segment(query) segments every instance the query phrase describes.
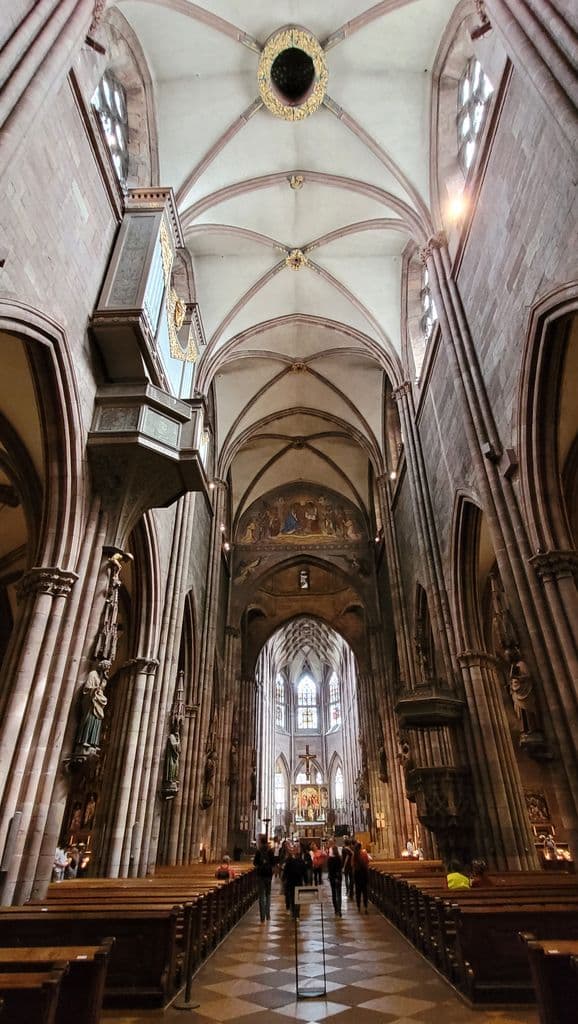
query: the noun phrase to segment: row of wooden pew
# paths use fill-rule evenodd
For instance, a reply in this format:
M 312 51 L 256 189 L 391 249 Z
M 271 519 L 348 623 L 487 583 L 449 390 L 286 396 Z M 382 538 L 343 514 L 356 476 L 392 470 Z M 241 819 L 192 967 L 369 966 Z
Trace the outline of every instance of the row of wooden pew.
M 101 1006 L 166 1006 L 185 982 L 185 973 L 196 969 L 240 918 L 256 898 L 255 874 L 248 865 L 241 865 L 236 878 L 219 882 L 215 877 L 215 865 L 195 865 L 143 879 L 83 879 L 51 884 L 45 902 L 17 907 L 0 907 L 0 995 L 5 1004 L 0 1019 L 1 1024 L 37 1022 L 41 1024 L 98 1024 Z M 78 1012 L 74 988 L 83 1002 L 82 1012 Z M 17 976 L 22 976 L 19 990 Z
M 449 891 L 444 874 L 430 871 L 424 873 L 421 864 L 404 867 L 403 872 L 391 871 L 387 863 L 374 863 L 370 872 L 369 893 L 373 902 L 441 972 L 445 974 L 470 1003 L 525 1003 L 534 1001 L 535 995 L 527 950 L 520 940 L 520 933 L 531 933 L 543 939 L 578 939 L 578 880 L 572 875 L 546 875 L 542 872 L 511 872 L 487 876 L 488 887 Z

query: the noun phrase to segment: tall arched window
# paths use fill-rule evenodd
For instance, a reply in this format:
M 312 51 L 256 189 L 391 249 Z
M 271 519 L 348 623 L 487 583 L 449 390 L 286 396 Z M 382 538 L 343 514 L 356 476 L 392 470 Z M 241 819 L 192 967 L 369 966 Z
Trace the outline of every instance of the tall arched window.
M 276 679 L 275 690 L 275 724 L 277 728 L 284 729 L 286 724 L 285 717 L 285 685 L 282 674 L 278 674 Z
M 107 70 L 104 74 L 92 98 L 92 104 L 98 114 L 111 155 L 118 178 L 122 184 L 126 181 L 129 163 L 128 136 L 129 131 L 127 110 L 126 95 L 124 88 L 111 71 Z
M 478 59 L 472 56 L 468 62 L 460 80 L 458 91 L 458 100 L 457 123 L 459 159 L 463 171 L 466 176 L 472 163 L 475 152 L 478 137 L 484 122 L 489 99 L 493 91 L 493 87 L 484 72 Z
M 420 295 L 422 312 L 421 321 L 421 328 L 425 342 L 427 343 L 432 335 L 433 331 L 438 319 L 437 312 L 431 291 L 427 266 L 424 266 L 422 278 L 422 286 Z
M 342 809 L 344 805 L 344 785 L 343 772 L 341 766 L 339 765 L 336 770 L 334 780 L 334 787 L 335 809 Z
M 336 673 L 333 672 L 329 680 L 328 692 L 329 702 L 329 730 L 338 729 L 342 724 L 341 713 L 340 688 Z
M 282 762 L 278 760 L 275 766 L 274 791 L 275 805 L 275 810 L 278 815 L 287 809 L 287 789 L 286 774 Z
M 317 689 L 313 680 L 310 676 L 306 675 L 301 678 L 298 684 L 297 691 L 297 727 L 301 729 L 318 729 Z

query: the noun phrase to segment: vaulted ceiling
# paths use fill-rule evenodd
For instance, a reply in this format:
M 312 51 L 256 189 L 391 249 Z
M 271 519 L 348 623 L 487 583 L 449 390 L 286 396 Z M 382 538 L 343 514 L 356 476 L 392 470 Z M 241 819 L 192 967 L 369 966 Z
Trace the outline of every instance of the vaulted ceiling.
M 148 59 L 155 86 L 162 185 L 171 185 L 177 197 L 187 245 L 192 253 L 197 295 L 208 343 L 198 366 L 197 387 L 215 389 L 219 476 L 231 473 L 234 514 L 263 493 L 292 480 L 322 483 L 369 507 L 368 462 L 381 471 L 384 445 L 383 404 L 384 374 L 400 380 L 402 254 L 409 238 L 423 241 L 432 230 L 429 193 L 431 68 L 456 0 L 386 0 L 369 7 L 366 0 L 276 0 L 206 0 L 198 5 L 185 0 L 119 0 L 117 5 L 136 33 Z M 303 120 L 290 121 L 275 116 L 262 102 L 257 77 L 260 53 L 271 34 L 289 25 L 302 26 L 316 37 L 324 51 L 329 78 L 322 106 Z M 302 252 L 296 269 L 286 258 L 295 249 Z

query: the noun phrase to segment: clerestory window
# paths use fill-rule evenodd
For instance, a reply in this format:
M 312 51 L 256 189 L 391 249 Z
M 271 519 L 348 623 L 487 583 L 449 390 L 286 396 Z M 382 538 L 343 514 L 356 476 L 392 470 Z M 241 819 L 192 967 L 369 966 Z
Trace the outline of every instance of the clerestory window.
M 122 184 L 126 181 L 129 165 L 128 132 L 129 134 L 126 94 L 125 89 L 109 69 L 104 74 L 92 98 L 92 104 L 97 112 L 111 155 L 118 179 Z
M 460 80 L 458 91 L 457 127 L 459 160 L 463 172 L 466 177 L 473 161 L 479 135 L 483 126 L 488 106 L 488 102 L 493 92 L 493 88 L 480 63 L 477 58 L 472 57 L 468 62 Z
M 430 286 L 429 273 L 427 266 L 424 266 L 422 278 L 422 286 L 420 295 L 422 314 L 420 323 L 423 336 L 427 343 L 432 336 L 438 317 Z
M 341 713 L 340 688 L 336 673 L 334 671 L 330 677 L 328 690 L 329 702 L 329 730 L 338 729 L 342 724 Z
M 306 675 L 301 678 L 297 688 L 297 727 L 300 729 L 318 729 L 318 723 L 317 690 L 314 682 L 310 676 Z

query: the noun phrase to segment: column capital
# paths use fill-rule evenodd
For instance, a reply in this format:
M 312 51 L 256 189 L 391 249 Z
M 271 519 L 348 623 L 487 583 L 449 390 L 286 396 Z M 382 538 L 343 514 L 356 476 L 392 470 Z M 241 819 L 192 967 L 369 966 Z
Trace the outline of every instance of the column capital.
M 406 380 L 391 392 L 392 398 L 395 402 L 399 402 L 406 396 L 411 393 L 411 388 L 412 386 L 410 381 Z
M 225 491 L 228 489 L 228 485 L 226 481 L 219 478 L 213 478 L 209 483 L 209 489 L 212 491 Z
M 434 250 L 439 250 L 447 246 L 447 237 L 445 231 L 440 231 L 429 238 L 423 247 L 418 249 L 418 257 L 425 266 L 433 254 Z
M 78 577 L 76 573 L 55 567 L 32 567 L 20 580 L 17 587 L 18 602 L 24 600 L 31 594 L 37 594 L 44 593 L 54 597 L 68 597 Z
M 472 667 L 489 667 L 494 669 L 499 666 L 499 662 L 497 658 L 485 651 L 469 650 L 464 650 L 456 655 L 458 661 L 460 666 L 469 668 Z
M 557 581 L 563 578 L 571 578 L 578 579 L 578 554 L 571 550 L 550 550 L 546 552 L 539 552 L 529 558 L 529 562 L 534 568 L 539 578 L 543 582 Z
M 238 628 L 231 625 L 225 625 L 225 635 L 234 639 L 238 639 L 240 636 L 240 631 Z
M 138 674 L 154 675 L 159 667 L 159 663 L 158 659 L 142 657 L 138 657 L 131 660 L 130 664 Z

